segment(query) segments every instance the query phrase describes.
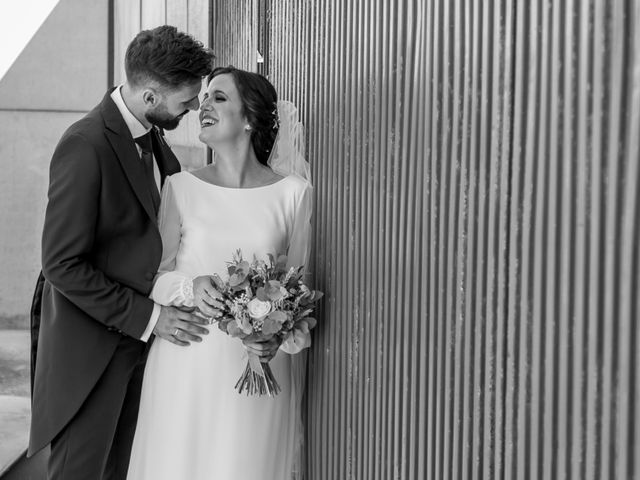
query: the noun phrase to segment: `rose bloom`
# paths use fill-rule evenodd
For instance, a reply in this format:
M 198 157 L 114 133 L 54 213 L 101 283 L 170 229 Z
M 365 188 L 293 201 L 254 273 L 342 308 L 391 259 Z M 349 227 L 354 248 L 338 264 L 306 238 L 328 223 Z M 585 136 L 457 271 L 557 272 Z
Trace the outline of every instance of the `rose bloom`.
M 250 316 L 255 319 L 260 319 L 264 317 L 271 312 L 271 303 L 268 301 L 262 301 L 257 298 L 253 298 L 247 305 L 247 311 Z

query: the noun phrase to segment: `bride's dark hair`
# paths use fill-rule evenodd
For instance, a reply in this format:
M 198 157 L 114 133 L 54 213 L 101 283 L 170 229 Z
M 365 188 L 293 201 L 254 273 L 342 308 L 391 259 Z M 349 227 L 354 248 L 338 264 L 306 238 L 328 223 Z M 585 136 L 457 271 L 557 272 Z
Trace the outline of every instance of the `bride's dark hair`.
M 251 140 L 254 151 L 259 162 L 266 166 L 278 131 L 277 102 L 277 92 L 271 83 L 263 75 L 238 69 L 232 66 L 215 68 L 207 79 L 207 84 L 215 77 L 222 74 L 231 74 L 243 104 L 243 113 L 251 127 Z

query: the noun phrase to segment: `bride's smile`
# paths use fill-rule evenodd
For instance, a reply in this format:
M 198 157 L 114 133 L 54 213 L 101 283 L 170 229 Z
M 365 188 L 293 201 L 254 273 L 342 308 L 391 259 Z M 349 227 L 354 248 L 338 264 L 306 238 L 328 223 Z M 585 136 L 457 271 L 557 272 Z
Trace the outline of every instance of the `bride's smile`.
M 217 120 L 213 118 L 207 117 L 201 115 L 201 127 L 204 128 L 214 125 L 217 123 Z

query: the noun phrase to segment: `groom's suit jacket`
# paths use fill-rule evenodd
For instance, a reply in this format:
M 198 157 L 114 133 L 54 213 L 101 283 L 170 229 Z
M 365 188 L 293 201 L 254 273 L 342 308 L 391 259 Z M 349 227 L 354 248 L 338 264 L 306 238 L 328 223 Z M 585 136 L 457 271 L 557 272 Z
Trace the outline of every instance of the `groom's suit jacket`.
M 150 320 L 154 304 L 148 297 L 161 257 L 162 246 L 151 196 L 138 151 L 127 126 L 108 92 L 100 104 L 66 131 L 56 148 L 50 165 L 50 180 L 42 243 L 42 267 L 44 278 L 40 308 L 41 316 L 32 403 L 32 417 L 29 456 L 48 444 L 77 412 L 111 360 L 122 334 L 140 340 Z M 162 141 L 162 154 L 155 157 L 163 178 L 180 170 L 180 165 L 168 146 Z

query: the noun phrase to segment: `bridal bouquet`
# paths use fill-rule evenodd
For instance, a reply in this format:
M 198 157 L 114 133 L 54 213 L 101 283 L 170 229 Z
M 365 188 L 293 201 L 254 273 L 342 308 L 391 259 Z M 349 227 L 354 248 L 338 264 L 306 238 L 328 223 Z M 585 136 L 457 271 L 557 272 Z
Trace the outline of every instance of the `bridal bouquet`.
M 302 280 L 304 266 L 286 268 L 287 256 L 281 255 L 276 258 L 272 255 L 268 256 L 268 262 L 254 258 L 251 263 L 243 259 L 242 253 L 239 249 L 228 264 L 229 279 L 225 282 L 217 275 L 213 276 L 215 286 L 223 296 L 227 311 L 226 315 L 217 320 L 219 328 L 230 336 L 244 339 L 249 337 L 254 340 L 268 340 L 276 336 L 283 341 L 290 340 L 297 336 L 306 335 L 316 324 L 316 320 L 309 316 L 313 310 L 313 304 L 321 298 L 323 293 L 309 288 Z M 268 363 L 262 363 L 256 355 L 249 352 L 247 366 L 235 387 L 240 394 L 244 391 L 252 395 L 276 395 L 281 390 Z

